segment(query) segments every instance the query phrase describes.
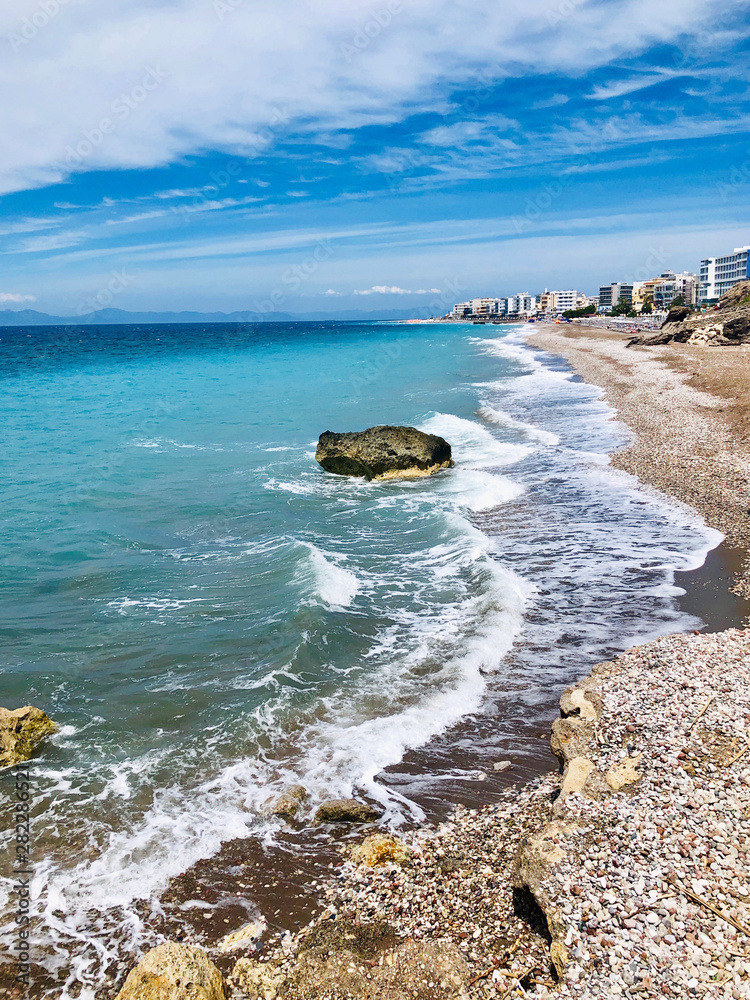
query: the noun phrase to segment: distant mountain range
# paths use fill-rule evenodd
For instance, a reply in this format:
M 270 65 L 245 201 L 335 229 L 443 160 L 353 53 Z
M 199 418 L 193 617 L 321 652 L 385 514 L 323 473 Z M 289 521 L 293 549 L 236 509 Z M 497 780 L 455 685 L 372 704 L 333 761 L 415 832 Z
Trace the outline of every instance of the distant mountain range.
M 131 312 L 119 309 L 106 308 L 84 316 L 74 317 L 55 316 L 30 309 L 18 310 L 0 310 L 0 326 L 77 326 L 115 324 L 180 324 L 203 323 L 240 323 L 318 321 L 375 321 L 400 320 L 412 318 L 427 318 L 429 313 L 416 310 L 377 310 L 373 311 L 351 310 L 334 314 L 323 312 L 296 314 L 278 312 L 266 314 L 248 311 L 206 313 L 185 311 L 179 312 Z

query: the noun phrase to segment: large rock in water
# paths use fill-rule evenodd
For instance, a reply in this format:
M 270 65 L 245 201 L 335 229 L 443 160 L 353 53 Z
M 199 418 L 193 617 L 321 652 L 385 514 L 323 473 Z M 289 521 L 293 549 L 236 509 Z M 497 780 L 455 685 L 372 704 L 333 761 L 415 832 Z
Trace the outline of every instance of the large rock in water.
M 228 991 L 222 974 L 201 949 L 171 942 L 150 950 L 129 974 L 116 1000 L 225 1000 Z
M 40 709 L 31 706 L 27 706 L 13 711 L 0 707 L 0 768 L 8 767 L 29 759 L 42 741 L 49 735 L 57 730 L 56 724 Z
M 451 447 L 442 437 L 422 432 L 412 427 L 392 426 L 376 426 L 361 432 L 337 433 L 327 431 L 320 435 L 316 453 L 316 460 L 326 471 L 347 476 L 364 477 L 368 480 L 402 477 L 414 477 L 431 475 L 440 469 L 452 466 Z

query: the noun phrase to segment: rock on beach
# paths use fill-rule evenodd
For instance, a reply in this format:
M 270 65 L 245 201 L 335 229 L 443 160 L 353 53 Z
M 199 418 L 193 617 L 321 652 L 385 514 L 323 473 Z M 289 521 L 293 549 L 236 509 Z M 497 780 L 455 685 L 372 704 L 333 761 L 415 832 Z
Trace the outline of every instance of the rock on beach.
M 33 754 L 46 737 L 55 732 L 59 727 L 41 710 L 30 705 L 13 711 L 0 707 L 0 768 L 5 768 L 30 759 Z
M 224 978 L 202 949 L 173 942 L 168 942 L 149 951 L 142 960 L 129 974 L 116 1000 L 226 1000 L 228 993 Z
M 316 811 L 314 819 L 315 824 L 334 823 L 365 823 L 377 821 L 382 814 L 382 810 L 365 803 L 360 802 L 354 799 L 342 799 L 323 802 Z
M 422 432 L 412 427 L 394 426 L 375 426 L 361 432 L 338 433 L 327 431 L 320 435 L 316 453 L 316 460 L 327 472 L 354 477 L 363 477 L 367 480 L 395 478 L 410 478 L 428 476 L 440 470 L 452 466 L 451 447 L 442 437 Z

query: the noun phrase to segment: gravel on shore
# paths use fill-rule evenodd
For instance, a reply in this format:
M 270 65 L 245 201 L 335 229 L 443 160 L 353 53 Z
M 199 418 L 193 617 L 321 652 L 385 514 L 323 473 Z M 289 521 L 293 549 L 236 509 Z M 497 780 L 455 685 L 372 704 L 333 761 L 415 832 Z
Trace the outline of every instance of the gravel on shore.
M 323 887 L 327 908 L 308 930 L 268 951 L 262 964 L 279 976 L 272 990 L 254 995 L 302 1000 L 365 997 L 436 998 L 529 996 L 585 999 L 617 997 L 750 998 L 750 630 L 730 630 L 721 634 L 668 636 L 633 649 L 594 670 L 591 676 L 562 696 L 565 717 L 553 726 L 553 743 L 565 761 L 565 770 L 508 793 L 504 801 L 480 810 L 458 810 L 448 822 L 404 837 L 412 861 L 369 868 L 347 859 L 334 883 Z M 395 964 L 405 944 L 435 949 L 452 961 L 453 978 L 401 972 L 398 992 L 376 988 L 379 972 Z M 362 954 L 356 936 L 373 925 L 381 929 L 382 942 Z M 322 967 L 346 969 L 348 978 L 319 975 Z

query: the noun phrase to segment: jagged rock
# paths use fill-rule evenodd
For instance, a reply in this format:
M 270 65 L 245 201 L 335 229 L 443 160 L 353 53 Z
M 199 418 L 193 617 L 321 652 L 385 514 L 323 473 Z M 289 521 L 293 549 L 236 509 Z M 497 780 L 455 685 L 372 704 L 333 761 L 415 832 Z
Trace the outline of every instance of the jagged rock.
M 290 788 L 285 792 L 268 802 L 263 810 L 266 815 L 273 816 L 292 822 L 296 819 L 302 804 L 308 796 L 306 789 L 301 784 Z
M 553 723 L 550 745 L 554 754 L 565 764 L 577 757 L 589 757 L 596 746 L 596 727 L 593 721 L 583 720 L 576 717 L 570 717 L 557 720 Z
M 368 480 L 401 477 L 414 477 L 430 475 L 439 470 L 452 466 L 451 447 L 442 437 L 422 432 L 412 427 L 390 426 L 376 426 L 361 432 L 337 433 L 327 431 L 320 435 L 316 453 L 316 460 L 326 471 L 346 476 L 363 477 Z
M 689 306 L 679 306 L 671 309 L 669 311 L 666 319 L 662 325 L 662 328 L 667 325 L 681 322 L 693 313 Z
M 129 974 L 116 1000 L 225 1000 L 228 994 L 225 982 L 221 973 L 201 949 L 172 942 L 168 942 L 149 951 L 142 960 Z
M 0 707 L 0 768 L 8 767 L 29 759 L 43 740 L 58 729 L 57 725 L 40 709 L 31 706 L 27 706 L 13 711 Z
M 250 1000 L 274 1000 L 278 996 L 278 991 L 284 980 L 284 974 L 269 964 L 258 962 L 250 958 L 244 957 L 238 960 L 230 976 L 230 984 L 235 987 Z
M 514 885 L 531 893 L 544 915 L 551 939 L 550 956 L 558 975 L 562 976 L 568 960 L 568 953 L 563 941 L 567 932 L 565 916 L 545 886 L 555 868 L 570 852 L 569 842 L 578 827 L 560 820 L 554 820 L 546 825 L 539 833 L 522 844 L 515 861 L 513 876 Z
M 322 803 L 315 813 L 314 821 L 319 824 L 324 823 L 368 823 L 379 819 L 383 811 L 372 806 L 353 799 L 343 799 L 339 800 L 330 800 Z
M 597 693 L 581 685 L 566 689 L 560 699 L 560 709 L 562 718 L 576 717 L 591 722 L 597 722 L 602 716 L 604 709 L 603 701 Z
M 561 788 L 561 796 L 577 792 L 582 792 L 591 773 L 595 768 L 594 762 L 585 757 L 576 757 L 569 762 L 565 772 Z
M 411 852 L 403 842 L 387 834 L 378 833 L 367 837 L 363 842 L 352 849 L 351 860 L 356 864 L 371 867 L 380 866 L 389 863 L 403 864 L 409 861 L 411 857 Z

